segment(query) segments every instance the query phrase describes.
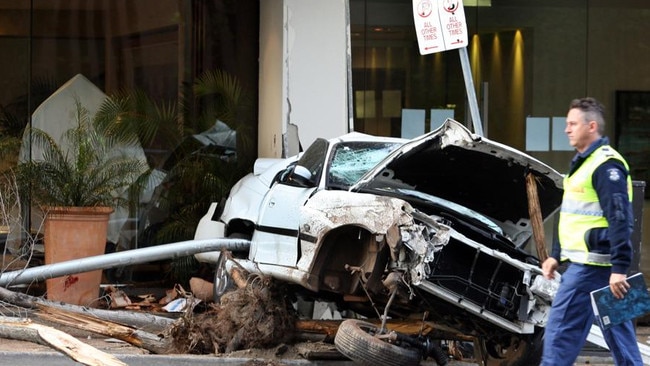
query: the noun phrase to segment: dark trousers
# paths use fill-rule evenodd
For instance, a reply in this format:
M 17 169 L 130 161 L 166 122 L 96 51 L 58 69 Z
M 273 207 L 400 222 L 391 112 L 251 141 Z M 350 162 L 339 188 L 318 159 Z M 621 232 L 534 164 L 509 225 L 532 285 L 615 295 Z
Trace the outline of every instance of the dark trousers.
M 585 343 L 590 329 L 595 320 L 589 292 L 608 285 L 611 272 L 611 268 L 578 264 L 571 264 L 562 276 L 560 286 L 553 302 L 545 332 L 542 366 L 552 366 L 573 365 Z M 638 346 L 633 322 L 629 321 L 602 331 L 610 350 L 617 366 L 642 366 L 643 362 Z

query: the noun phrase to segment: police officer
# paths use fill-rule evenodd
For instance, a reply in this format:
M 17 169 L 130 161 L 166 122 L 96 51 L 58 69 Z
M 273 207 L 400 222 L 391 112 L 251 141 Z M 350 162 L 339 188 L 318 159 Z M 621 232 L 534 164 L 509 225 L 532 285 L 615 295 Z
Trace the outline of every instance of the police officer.
M 542 366 L 573 365 L 585 342 L 595 318 L 590 301 L 590 291 L 609 285 L 615 297 L 620 299 L 624 297 L 629 287 L 626 276 L 632 261 L 631 235 L 633 226 L 632 201 L 632 185 L 628 165 L 624 158 L 610 146 L 608 138 L 603 136 L 605 127 L 604 108 L 597 100 L 588 97 L 571 101 L 567 117 L 565 132 L 577 153 L 571 162 L 570 169 L 564 180 L 564 193 L 558 225 L 558 242 L 554 243 L 550 257 L 542 263 L 542 269 L 545 277 L 552 278 L 561 261 L 569 261 L 569 266 L 562 275 L 559 289 L 553 302 L 545 332 Z M 632 320 L 603 331 L 604 337 L 610 349 L 616 365 L 643 365 Z

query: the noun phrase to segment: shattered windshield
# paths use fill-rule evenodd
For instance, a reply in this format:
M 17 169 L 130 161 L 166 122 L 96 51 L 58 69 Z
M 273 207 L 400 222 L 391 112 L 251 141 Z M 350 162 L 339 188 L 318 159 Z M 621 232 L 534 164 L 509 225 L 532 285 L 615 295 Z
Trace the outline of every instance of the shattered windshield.
M 347 188 L 355 183 L 366 173 L 393 151 L 403 144 L 394 142 L 365 141 L 367 142 L 346 142 L 337 144 L 332 154 L 331 161 L 327 178 L 327 186 L 337 188 Z

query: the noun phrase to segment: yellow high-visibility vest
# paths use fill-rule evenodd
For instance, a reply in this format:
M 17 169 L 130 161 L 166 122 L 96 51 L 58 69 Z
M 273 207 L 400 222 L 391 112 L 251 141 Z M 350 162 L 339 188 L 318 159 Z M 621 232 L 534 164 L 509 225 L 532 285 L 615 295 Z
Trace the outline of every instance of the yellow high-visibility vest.
M 586 242 L 588 231 L 595 228 L 605 228 L 609 226 L 599 202 L 597 193 L 592 184 L 592 175 L 600 165 L 610 159 L 614 159 L 622 162 L 628 172 L 627 177 L 628 194 L 630 202 L 632 201 L 632 182 L 629 172 L 629 166 L 623 157 L 610 146 L 605 145 L 596 149 L 571 176 L 564 176 L 564 191 L 560 214 L 558 229 L 558 234 L 561 245 L 561 260 L 569 259 L 573 262 L 603 266 L 611 266 L 610 259 L 610 254 L 590 253 Z

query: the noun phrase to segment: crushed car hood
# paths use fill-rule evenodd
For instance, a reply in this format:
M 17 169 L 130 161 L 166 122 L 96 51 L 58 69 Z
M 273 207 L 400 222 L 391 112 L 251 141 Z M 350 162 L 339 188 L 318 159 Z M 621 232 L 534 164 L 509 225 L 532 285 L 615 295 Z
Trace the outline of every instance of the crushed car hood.
M 536 179 L 540 208 L 544 219 L 555 212 L 560 205 L 562 196 L 562 176 L 556 170 L 536 159 L 520 151 L 472 133 L 459 122 L 448 119 L 441 127 L 407 143 L 395 151 L 362 177 L 350 190 L 369 192 L 392 192 L 397 196 L 400 192 L 415 191 L 442 198 L 470 209 L 501 223 L 509 222 L 516 226 L 529 220 L 528 201 L 526 185 L 526 175 L 531 172 Z

